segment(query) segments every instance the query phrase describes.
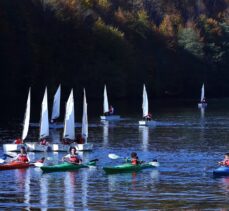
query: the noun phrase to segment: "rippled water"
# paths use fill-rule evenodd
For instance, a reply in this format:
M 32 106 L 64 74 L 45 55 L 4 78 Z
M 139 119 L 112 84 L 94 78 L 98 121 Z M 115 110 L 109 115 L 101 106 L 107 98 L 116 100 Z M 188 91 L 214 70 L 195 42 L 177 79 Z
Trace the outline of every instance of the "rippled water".
M 89 141 L 94 143 L 94 151 L 81 154 L 83 160 L 87 161 L 96 158 L 100 159 L 96 168 L 82 169 L 72 172 L 62 172 L 43 174 L 40 169 L 34 168 L 20 170 L 0 171 L 0 208 L 37 209 L 47 210 L 52 208 L 70 210 L 74 209 L 83 210 L 137 210 L 170 209 L 203 209 L 212 210 L 229 209 L 229 177 L 214 179 L 211 171 L 217 167 L 217 161 L 221 160 L 225 152 L 229 151 L 228 129 L 229 125 L 229 110 L 208 107 L 205 111 L 201 111 L 196 108 L 181 108 L 156 113 L 157 127 L 138 127 L 139 115 L 129 116 L 121 121 L 110 123 L 101 123 L 98 118 L 91 119 L 89 131 Z M 109 159 L 107 155 L 112 152 L 124 157 L 129 155 L 132 151 L 136 151 L 142 160 L 151 160 L 157 158 L 162 166 L 158 170 L 147 169 L 137 173 L 131 173 L 107 175 L 103 172 L 102 167 L 121 163 L 123 159 L 113 160 Z M 9 142 L 21 133 L 21 128 L 10 127 L 1 131 L 1 142 Z M 44 156 L 53 157 L 52 162 L 58 162 L 65 153 L 49 153 Z M 62 129 L 51 130 L 51 140 L 57 140 L 61 137 Z M 35 141 L 38 134 L 38 129 L 31 129 L 29 139 Z M 35 160 L 43 156 L 43 153 L 29 154 Z M 75 129 L 80 132 L 80 127 Z M 0 153 L 4 153 L 0 147 Z

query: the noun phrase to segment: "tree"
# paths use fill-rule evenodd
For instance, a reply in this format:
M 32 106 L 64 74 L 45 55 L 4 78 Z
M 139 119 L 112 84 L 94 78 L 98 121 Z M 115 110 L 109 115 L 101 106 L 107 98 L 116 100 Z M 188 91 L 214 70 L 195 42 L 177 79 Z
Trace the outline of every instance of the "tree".
M 203 49 L 204 45 L 198 33 L 192 28 L 183 28 L 179 30 L 178 37 L 178 43 L 182 48 L 190 53 L 195 56 L 199 58 L 203 58 L 204 54 Z

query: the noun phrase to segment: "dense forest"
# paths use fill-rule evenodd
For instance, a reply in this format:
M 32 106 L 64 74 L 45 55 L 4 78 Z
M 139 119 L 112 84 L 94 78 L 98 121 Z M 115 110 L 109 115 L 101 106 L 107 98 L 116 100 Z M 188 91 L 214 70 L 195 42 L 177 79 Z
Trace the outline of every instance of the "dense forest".
M 229 97 L 229 0 L 94 0 L 0 0 L 0 67 L 1 71 L 0 84 L 0 95 L 4 105 L 14 102 L 24 105 L 26 100 L 28 87 L 32 87 L 33 100 L 40 104 L 45 86 L 49 87 L 49 95 L 53 94 L 59 83 L 61 82 L 65 97 L 73 87 L 79 94 L 84 86 L 90 99 L 102 98 L 104 84 L 106 83 L 110 90 L 109 94 L 115 99 L 129 99 L 141 97 L 143 82 L 147 85 L 149 96 L 161 98 L 195 97 L 199 96 L 202 83 L 206 83 L 207 97 Z

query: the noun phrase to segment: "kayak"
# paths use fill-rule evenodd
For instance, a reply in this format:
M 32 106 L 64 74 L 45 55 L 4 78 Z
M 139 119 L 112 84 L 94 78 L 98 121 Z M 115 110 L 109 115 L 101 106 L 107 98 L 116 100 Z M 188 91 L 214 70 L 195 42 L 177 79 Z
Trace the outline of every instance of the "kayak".
M 139 171 L 143 169 L 150 168 L 156 168 L 156 166 L 151 163 L 153 162 L 145 162 L 147 163 L 137 164 L 139 165 L 134 165 L 130 163 L 126 163 L 119 165 L 118 165 L 111 167 L 103 167 L 103 169 L 106 173 L 110 174 L 114 173 L 118 173 L 133 172 Z
M 229 176 L 229 167 L 225 166 L 221 166 L 219 167 L 213 171 L 213 175 L 216 176 Z
M 42 171 L 47 173 L 50 172 L 67 171 L 77 170 L 81 168 L 89 168 L 90 166 L 94 166 L 96 165 L 96 161 L 92 161 L 84 164 L 74 164 L 66 162 L 63 163 L 50 166 L 45 166 L 39 167 L 43 170 Z
M 29 163 L 20 162 L 16 161 L 15 161 L 5 164 L 0 165 L 0 170 L 7 170 L 16 169 L 27 168 L 31 166 L 31 164 Z

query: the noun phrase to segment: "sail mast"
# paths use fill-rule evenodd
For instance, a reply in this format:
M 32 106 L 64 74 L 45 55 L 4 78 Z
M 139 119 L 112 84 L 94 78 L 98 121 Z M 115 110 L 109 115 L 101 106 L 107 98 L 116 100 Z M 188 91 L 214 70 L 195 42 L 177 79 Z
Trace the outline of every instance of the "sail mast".
M 48 101 L 47 90 L 47 86 L 45 89 L 44 97 L 43 97 L 41 113 L 40 130 L 40 139 L 44 138 L 48 136 L 49 136 L 49 128 L 48 111 Z
M 60 84 L 56 92 L 54 97 L 53 104 L 52 113 L 51 120 L 57 119 L 59 117 L 60 113 L 60 104 L 61 90 L 61 86 Z
M 82 130 L 81 134 L 84 139 L 85 139 L 85 143 L 87 143 L 88 133 L 88 121 L 87 108 L 86 93 L 85 88 L 84 90 L 84 96 L 83 105 L 83 109 L 82 124 Z
M 31 99 L 31 88 L 29 88 L 28 96 L 27 101 L 25 114 L 24 119 L 23 127 L 22 138 L 21 137 L 22 141 L 27 137 L 27 136 L 29 128 L 30 116 L 30 108 L 31 104 L 30 106 L 31 102 L 30 103 Z
M 66 139 L 75 140 L 75 125 L 74 108 L 74 104 L 73 89 L 72 89 L 67 102 L 66 105 L 65 118 L 64 127 L 63 138 Z
M 205 97 L 205 92 L 204 85 L 203 83 L 201 90 L 201 99 L 200 99 L 201 101 L 202 103 Z
M 145 85 L 144 83 L 143 88 L 143 101 L 142 105 L 143 113 L 143 117 L 147 116 L 148 114 L 148 98 Z
M 105 113 L 109 112 L 109 107 L 107 94 L 106 85 L 104 87 L 104 97 L 103 110 L 104 114 Z

